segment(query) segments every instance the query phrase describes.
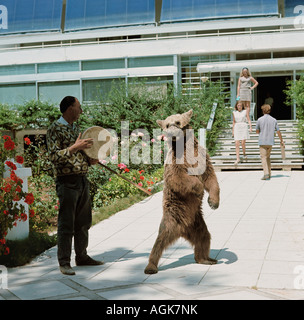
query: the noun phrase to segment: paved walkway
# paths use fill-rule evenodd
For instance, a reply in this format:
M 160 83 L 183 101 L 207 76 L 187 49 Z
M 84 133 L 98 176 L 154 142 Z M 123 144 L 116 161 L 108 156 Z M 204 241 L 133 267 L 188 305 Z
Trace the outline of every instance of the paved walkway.
M 75 267 L 76 276 L 64 276 L 59 272 L 56 256 L 56 247 L 51 248 L 28 265 L 8 270 L 8 289 L 0 291 L 0 300 L 22 299 L 94 299 L 159 300 L 254 299 L 268 300 L 279 299 L 304 299 L 304 171 L 274 171 L 271 181 L 260 181 L 262 174 L 259 170 L 245 172 L 217 172 L 221 190 L 221 203 L 219 209 L 213 211 L 209 208 L 205 198 L 203 210 L 208 227 L 212 235 L 211 256 L 219 260 L 218 264 L 210 266 L 195 264 L 193 256 L 193 250 L 182 238 L 166 251 L 160 262 L 159 274 L 147 275 L 143 272 L 156 237 L 162 213 L 162 196 L 161 192 L 129 208 L 94 226 L 90 232 L 89 253 L 93 258 L 105 260 L 104 266 L 84 267 Z

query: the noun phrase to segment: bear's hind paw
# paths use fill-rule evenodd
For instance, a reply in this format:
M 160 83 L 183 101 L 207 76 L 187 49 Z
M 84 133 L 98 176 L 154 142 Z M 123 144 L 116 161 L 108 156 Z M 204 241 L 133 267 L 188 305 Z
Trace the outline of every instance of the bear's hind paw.
M 217 260 L 215 259 L 213 259 L 209 257 L 208 259 L 198 259 L 195 261 L 199 264 L 203 264 L 210 265 L 217 264 Z
M 150 262 L 145 269 L 144 272 L 146 274 L 154 274 L 158 273 L 158 268 L 152 264 Z

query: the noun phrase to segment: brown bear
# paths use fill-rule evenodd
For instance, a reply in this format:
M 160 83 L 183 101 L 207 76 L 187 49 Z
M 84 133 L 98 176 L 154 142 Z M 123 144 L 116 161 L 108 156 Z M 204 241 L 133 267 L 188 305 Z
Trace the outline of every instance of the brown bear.
M 191 110 L 182 114 L 171 115 L 164 120 L 157 120 L 158 125 L 163 129 L 168 139 L 168 144 L 169 148 L 165 163 L 163 198 L 163 215 L 159 229 L 159 233 L 149 257 L 149 262 L 144 271 L 147 274 L 153 274 L 158 272 L 158 263 L 163 251 L 180 237 L 182 237 L 189 241 L 194 247 L 194 257 L 196 262 L 202 264 L 216 264 L 218 261 L 209 257 L 211 236 L 208 230 L 202 214 L 202 202 L 205 189 L 209 194 L 208 203 L 212 209 L 216 209 L 219 205 L 219 184 L 208 154 L 198 143 L 189 124 L 193 111 Z

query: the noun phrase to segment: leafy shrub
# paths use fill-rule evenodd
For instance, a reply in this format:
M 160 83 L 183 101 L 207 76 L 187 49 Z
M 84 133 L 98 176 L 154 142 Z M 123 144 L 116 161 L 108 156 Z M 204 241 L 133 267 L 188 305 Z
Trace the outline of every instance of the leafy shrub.
M 101 208 L 99 207 L 110 205 L 115 199 L 119 199 L 124 198 L 130 195 L 143 194 L 143 191 L 116 175 L 110 177 L 108 182 L 101 186 L 99 190 L 95 194 L 93 203 L 95 208 Z M 151 174 L 146 174 L 144 170 L 130 170 L 125 166 L 122 163 L 118 165 L 120 173 L 126 177 L 126 178 L 142 187 L 151 192 L 152 190 L 156 192 L 155 186 L 162 180 L 163 172 L 163 168 L 160 169 Z
M 34 128 L 32 129 L 47 128 L 54 121 L 59 118 L 60 114 L 59 108 L 52 104 L 35 100 L 31 100 L 22 105 L 17 105 L 11 106 L 4 104 L 0 104 L 0 129 L 9 130 L 20 130 L 26 128 Z
M 106 164 L 113 169 L 121 171 L 116 165 L 122 162 L 121 153 L 123 146 L 121 136 L 121 121 L 128 121 L 128 126 L 125 133 L 129 138 L 129 149 L 137 152 L 140 158 L 144 151 L 150 147 L 150 162 L 126 163 L 130 171 L 122 173 L 133 181 L 133 176 L 136 183 L 142 183 L 145 188 L 149 189 L 148 181 L 156 182 L 155 178 L 162 180 L 164 142 L 160 141 L 162 146 L 159 157 L 159 163 L 153 163 L 152 158 L 153 149 L 151 139 L 158 140 L 153 134 L 155 129 L 161 130 L 156 123 L 156 119 L 164 119 L 168 116 L 175 113 L 183 113 L 193 108 L 193 115 L 191 124 L 197 136 L 198 129 L 206 127 L 211 111 L 213 103 L 217 100 L 218 104 L 212 129 L 207 135 L 207 146 L 209 153 L 213 153 L 217 147 L 217 139 L 221 129 L 227 125 L 231 111 L 224 103 L 225 96 L 222 92 L 220 83 L 206 82 L 204 89 L 190 95 L 170 84 L 157 84 L 152 87 L 144 81 L 135 80 L 127 84 L 123 82 L 113 85 L 110 93 L 105 100 L 101 100 L 94 104 L 83 105 L 83 113 L 78 122 L 82 129 L 97 125 L 115 130 L 118 136 L 116 162 Z M 36 216 L 32 219 L 31 226 L 33 230 L 40 231 L 48 228 L 54 223 L 58 210 L 58 206 L 54 179 L 51 172 L 51 166 L 45 144 L 38 136 L 36 141 L 27 148 L 24 156 L 25 160 L 25 166 L 31 166 L 33 175 L 30 179 L 29 187 L 36 200 L 35 204 Z M 26 128 L 46 128 L 61 115 L 57 106 L 39 101 L 32 100 L 23 105 L 17 106 L 0 105 L 0 128 L 7 130 L 16 130 Z M 143 192 L 100 166 L 93 166 L 89 168 L 88 178 L 91 184 L 91 193 L 94 207 L 99 208 L 111 203 L 116 199 L 142 193 Z M 147 141 L 140 137 L 136 129 L 145 129 L 149 136 Z M 144 180 L 140 180 L 140 170 L 144 170 Z
M 61 114 L 59 108 L 56 106 L 47 102 L 43 102 L 35 100 L 27 101 L 24 105 L 18 107 L 19 118 L 23 120 L 21 121 L 23 128 L 34 128 L 32 129 L 46 128 L 50 126 L 50 124 L 59 118 Z
M 298 136 L 300 141 L 300 146 L 303 154 L 304 140 L 304 76 L 302 75 L 299 79 L 294 82 L 295 81 L 288 81 L 287 84 L 287 90 L 285 90 L 285 92 L 287 96 L 287 103 L 292 106 L 294 102 L 296 103 L 297 107 L 296 109 L 298 122 L 297 125 Z
M 81 125 L 87 124 L 89 119 L 91 119 L 91 125 L 95 125 L 115 130 L 118 136 L 121 137 L 121 121 L 128 121 L 128 126 L 127 130 L 130 134 L 137 129 L 145 129 L 153 138 L 153 130 L 157 128 L 156 120 L 160 119 L 164 119 L 170 115 L 177 113 L 183 113 L 193 108 L 193 116 L 191 120 L 191 125 L 197 135 L 199 128 L 206 128 L 214 102 L 218 103 L 212 129 L 207 135 L 207 146 L 209 153 L 213 154 L 216 150 L 217 146 L 217 139 L 222 128 L 227 127 L 231 113 L 231 108 L 225 105 L 225 100 L 226 94 L 222 92 L 221 86 L 219 82 L 206 81 L 204 90 L 198 90 L 193 94 L 184 94 L 181 88 L 175 89 L 171 83 L 167 85 L 166 95 L 163 92 L 163 86 L 149 91 L 144 81 L 133 81 L 127 88 L 125 83 L 113 86 L 106 103 L 100 101 L 94 105 L 84 106 L 84 116 Z M 128 95 L 125 93 L 128 88 Z

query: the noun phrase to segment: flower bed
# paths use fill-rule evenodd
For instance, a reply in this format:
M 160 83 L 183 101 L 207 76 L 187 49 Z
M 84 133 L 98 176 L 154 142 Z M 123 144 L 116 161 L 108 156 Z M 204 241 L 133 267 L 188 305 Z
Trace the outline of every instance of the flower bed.
M 0 196 L 0 256 L 10 254 L 10 249 L 5 238 L 9 230 L 16 226 L 18 221 L 25 221 L 29 218 L 26 213 L 24 205 L 20 204 L 19 200 L 24 200 L 25 204 L 32 205 L 34 202 L 34 197 L 32 193 L 27 193 L 22 190 L 22 186 L 23 182 L 21 178 L 18 177 L 16 173 L 17 167 L 15 163 L 10 160 L 15 159 L 17 164 L 21 164 L 24 162 L 24 158 L 20 155 L 16 155 L 16 145 L 9 135 L 5 135 L 1 137 L 0 148 L 0 170 L 1 178 L 0 187 L 1 191 Z M 9 171 L 9 175 L 7 178 L 3 178 L 3 174 L 7 169 Z M 34 210 L 30 208 L 29 213 L 30 216 L 34 216 Z

